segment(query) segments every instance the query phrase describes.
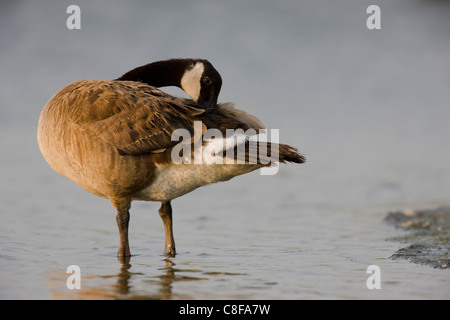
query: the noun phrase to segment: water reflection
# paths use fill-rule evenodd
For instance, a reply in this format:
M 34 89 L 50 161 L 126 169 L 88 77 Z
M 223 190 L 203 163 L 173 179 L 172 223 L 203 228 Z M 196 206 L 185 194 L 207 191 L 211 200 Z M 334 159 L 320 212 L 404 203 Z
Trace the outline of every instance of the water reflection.
M 129 280 L 131 279 L 133 273 L 129 272 L 130 267 L 131 269 L 130 259 L 129 257 L 125 258 L 121 257 L 120 256 L 119 261 L 121 263 L 121 267 L 118 275 L 117 276 L 117 291 L 119 295 L 128 295 L 130 290 Z
M 55 271 L 51 271 L 48 279 L 47 288 L 49 288 L 51 298 L 56 299 L 113 299 L 126 300 L 130 299 L 161 300 L 167 300 L 177 298 L 185 298 L 189 299 L 191 297 L 178 295 L 175 297 L 173 293 L 173 283 L 183 281 L 194 281 L 207 280 L 214 276 L 223 275 L 231 276 L 240 275 L 246 275 L 239 273 L 215 272 L 204 272 L 198 269 L 185 269 L 177 268 L 173 260 L 169 259 L 162 260 L 163 265 L 156 269 L 161 272 L 155 276 L 150 276 L 141 272 L 132 272 L 132 265 L 129 258 L 119 258 L 120 267 L 118 273 L 109 275 L 84 275 L 82 269 L 82 282 L 81 289 L 77 290 L 71 290 L 67 288 L 66 282 L 70 274 Z M 154 269 L 148 271 L 154 273 Z

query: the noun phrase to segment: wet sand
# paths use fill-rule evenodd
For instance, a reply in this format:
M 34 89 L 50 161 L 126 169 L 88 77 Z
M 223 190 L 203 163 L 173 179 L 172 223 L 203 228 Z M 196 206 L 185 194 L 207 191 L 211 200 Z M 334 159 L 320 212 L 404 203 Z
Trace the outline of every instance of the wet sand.
M 450 207 L 443 207 L 438 209 L 426 210 L 409 210 L 389 213 L 384 220 L 398 228 L 405 230 L 404 234 L 388 239 L 409 245 L 400 249 L 390 257 L 393 259 L 405 259 L 412 262 L 420 264 L 429 265 L 435 268 L 447 269 L 450 268 Z

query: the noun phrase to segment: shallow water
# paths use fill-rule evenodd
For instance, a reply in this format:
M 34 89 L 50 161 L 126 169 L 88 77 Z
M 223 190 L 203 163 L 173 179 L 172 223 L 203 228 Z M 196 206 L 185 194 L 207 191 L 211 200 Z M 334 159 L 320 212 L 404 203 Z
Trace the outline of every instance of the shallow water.
M 151 299 L 417 299 L 450 299 L 448 271 L 388 258 L 405 244 L 387 240 L 402 232 L 382 222 L 387 212 L 407 208 L 432 208 L 449 204 L 450 176 L 449 122 L 450 81 L 448 1 L 379 1 L 382 11 L 382 30 L 370 31 L 365 28 L 367 1 L 260 2 L 243 7 L 236 2 L 157 2 L 141 3 L 78 1 L 82 11 L 82 30 L 72 31 L 65 28 L 65 4 L 52 5 L 50 1 L 9 3 L 0 14 L 1 58 L 0 179 L 0 299 L 146 298 Z M 52 94 L 70 81 L 84 78 L 111 79 L 134 67 L 160 58 L 203 56 L 213 63 L 225 79 L 220 99 L 233 102 L 261 118 L 269 128 L 280 128 L 280 140 L 298 147 L 309 159 L 305 165 L 283 165 L 276 176 L 261 176 L 257 171 L 221 184 L 203 187 L 173 202 L 175 238 L 179 254 L 169 261 L 163 257 L 164 235 L 157 203 L 133 202 L 130 225 L 131 261 L 122 265 L 116 258 L 118 238 L 114 209 L 107 200 L 95 197 L 51 170 L 40 154 L 35 140 L 38 115 Z M 78 265 L 81 270 L 81 290 L 69 290 L 66 285 L 68 265 Z M 368 265 L 378 265 L 381 270 L 381 290 L 369 290 L 366 285 Z

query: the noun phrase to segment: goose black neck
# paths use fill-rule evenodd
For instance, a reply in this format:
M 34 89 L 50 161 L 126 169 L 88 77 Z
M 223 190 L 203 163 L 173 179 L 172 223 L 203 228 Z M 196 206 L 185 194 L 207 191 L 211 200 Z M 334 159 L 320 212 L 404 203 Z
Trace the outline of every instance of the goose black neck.
M 174 86 L 181 87 L 181 79 L 185 71 L 193 61 L 193 59 L 170 59 L 172 60 L 159 61 L 138 67 L 126 73 L 119 78 L 115 79 L 117 81 L 133 81 L 142 82 L 155 87 Z

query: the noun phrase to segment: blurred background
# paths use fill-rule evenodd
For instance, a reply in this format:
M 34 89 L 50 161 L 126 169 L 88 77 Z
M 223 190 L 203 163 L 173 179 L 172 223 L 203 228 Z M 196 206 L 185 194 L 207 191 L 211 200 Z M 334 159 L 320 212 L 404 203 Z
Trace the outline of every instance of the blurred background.
M 280 129 L 280 141 L 297 147 L 307 158 L 307 164 L 283 166 L 276 177 L 261 176 L 256 172 L 225 183 L 200 189 L 174 202 L 175 236 L 181 252 L 175 264 L 197 265 L 210 285 L 198 280 L 186 294 L 183 284 L 171 285 L 170 295 L 158 296 L 145 283 L 158 283 L 163 240 L 162 224 L 156 214 L 158 204 L 134 203 L 132 210 L 131 244 L 140 254 L 134 268 L 145 267 L 145 281 L 135 280 L 134 293 L 168 298 L 187 297 L 247 298 L 374 297 L 449 297 L 447 276 L 430 269 L 419 269 L 414 285 L 398 280 L 408 262 L 392 262 L 388 258 L 399 244 L 384 243 L 390 230 L 380 223 L 388 210 L 436 207 L 450 204 L 450 58 L 450 2 L 417 0 L 377 1 L 334 0 L 152 1 L 52 1 L 0 1 L 0 215 L 0 298 L 61 298 L 63 283 L 56 285 L 49 274 L 64 272 L 67 265 L 84 263 L 100 274 L 109 274 L 119 267 L 117 262 L 103 262 L 114 257 L 118 239 L 113 208 L 108 201 L 90 195 L 70 181 L 52 171 L 40 154 L 36 141 L 37 124 L 40 112 L 52 95 L 70 82 L 80 79 L 114 79 L 136 66 L 167 58 L 196 57 L 208 59 L 221 74 L 224 82 L 219 100 L 235 102 L 237 107 L 256 115 L 270 128 Z M 375 296 L 365 288 L 365 269 L 374 259 L 391 273 L 392 287 Z M 81 10 L 81 30 L 70 30 L 66 28 L 67 6 L 77 4 Z M 366 8 L 373 3 L 381 7 L 381 30 L 368 30 Z M 270 263 L 279 258 L 290 262 L 274 268 Z M 168 93 L 186 96 L 179 88 L 165 88 Z M 104 288 L 106 284 L 94 281 L 93 287 Z M 235 263 L 251 258 L 254 263 Z M 238 251 L 253 245 L 252 251 Z M 107 264 L 105 271 L 94 269 Z M 197 254 L 206 259 L 199 264 Z M 237 289 L 243 296 L 233 296 Z M 96 251 L 101 257 L 91 258 Z

